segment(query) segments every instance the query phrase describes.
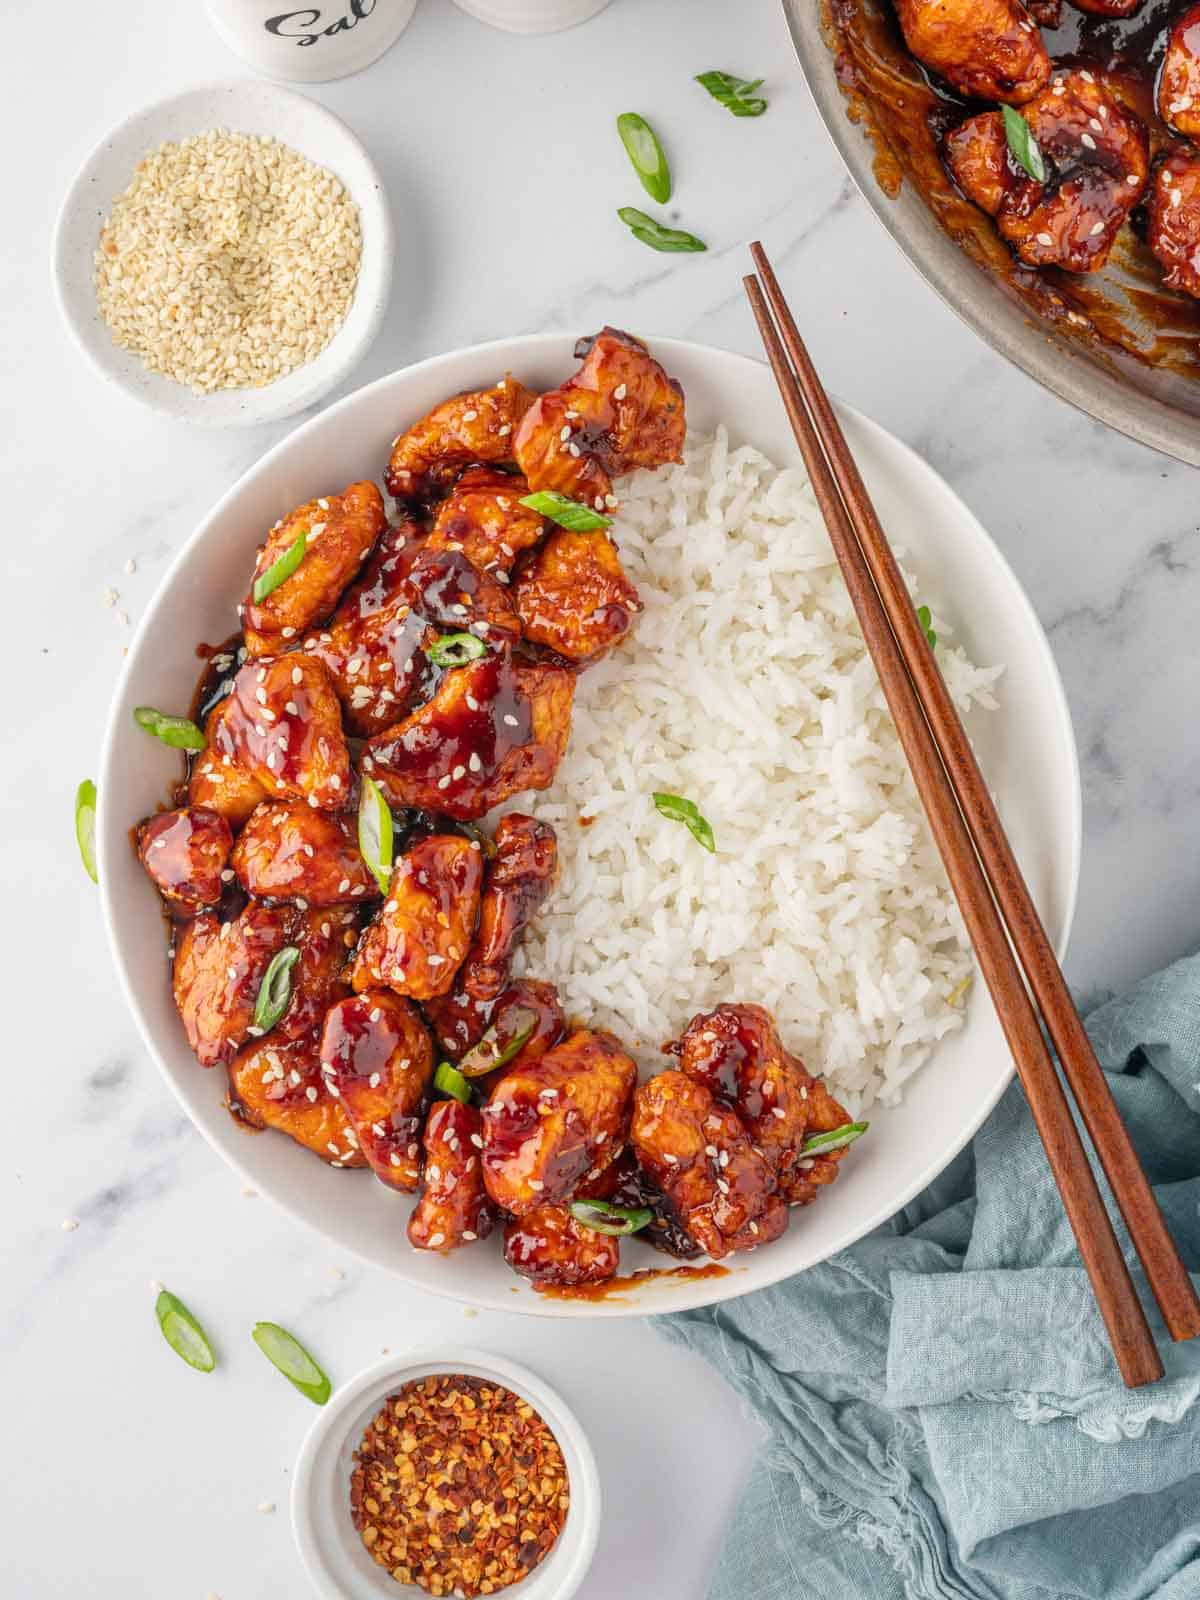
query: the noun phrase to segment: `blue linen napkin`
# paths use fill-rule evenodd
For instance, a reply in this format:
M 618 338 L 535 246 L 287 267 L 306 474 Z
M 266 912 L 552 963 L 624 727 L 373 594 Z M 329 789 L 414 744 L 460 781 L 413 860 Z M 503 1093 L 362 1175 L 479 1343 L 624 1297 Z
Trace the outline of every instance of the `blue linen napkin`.
M 718 1560 L 709 1600 L 946 1600 L 1199 1600 L 1200 1585 L 1200 1340 L 1172 1345 L 1138 1273 L 1134 1272 L 1168 1371 L 1163 1381 L 1134 1392 L 1122 1386 L 1024 1099 L 1014 1083 L 972 1145 L 916 1201 L 856 1246 L 776 1287 L 702 1310 L 654 1319 L 661 1333 L 707 1357 L 770 1430 Z M 1200 958 L 1192 956 L 1091 1012 L 1087 1028 L 1190 1271 L 1200 1270 Z

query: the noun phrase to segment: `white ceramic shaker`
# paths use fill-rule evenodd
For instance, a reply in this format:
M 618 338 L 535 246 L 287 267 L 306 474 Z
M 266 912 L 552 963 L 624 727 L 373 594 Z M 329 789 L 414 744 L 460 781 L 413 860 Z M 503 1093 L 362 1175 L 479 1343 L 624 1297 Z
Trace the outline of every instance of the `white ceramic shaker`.
M 303 5 L 296 0 L 205 0 L 210 19 L 225 44 L 260 74 L 283 81 L 318 82 L 344 77 L 364 69 L 386 51 L 401 34 L 413 15 L 417 0 L 317 0 Z
M 454 0 L 461 10 L 480 20 L 510 32 L 524 34 L 548 33 L 571 27 L 592 17 L 602 10 L 611 0 Z

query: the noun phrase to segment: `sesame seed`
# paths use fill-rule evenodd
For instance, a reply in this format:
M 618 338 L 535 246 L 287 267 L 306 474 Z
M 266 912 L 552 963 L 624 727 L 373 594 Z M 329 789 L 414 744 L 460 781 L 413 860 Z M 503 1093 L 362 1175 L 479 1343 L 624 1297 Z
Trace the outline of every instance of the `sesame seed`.
M 275 1512 L 276 1506 L 274 1502 L 270 1501 L 264 1501 L 259 1504 L 257 1508 L 260 1513 L 267 1514 L 271 1514 Z
M 1036 237 L 1039 243 L 1046 247 L 1051 247 L 1053 244 L 1052 236 L 1048 233 L 1044 232 L 1039 232 Z
M 513 715 L 506 713 L 503 717 L 504 723 L 509 726 L 515 727 L 519 726 L 518 719 Z
M 528 1187 L 536 1192 L 540 1192 L 544 1190 L 544 1183 L 540 1180 L 528 1179 Z
M 571 437 L 571 430 L 569 425 L 564 425 L 560 432 L 560 441 L 565 442 L 569 441 Z
M 621 401 L 625 399 L 627 394 L 627 388 L 626 384 L 622 383 L 613 391 L 613 398 L 617 401 Z
M 462 422 L 471 422 L 477 419 L 479 414 L 477 409 L 473 408 L 463 412 L 462 417 Z
M 315 1086 L 309 1085 L 305 1091 L 306 1097 L 310 1102 L 315 1103 L 318 1098 L 318 1091 Z
M 429 1240 L 429 1248 L 439 1248 L 445 1242 L 445 1236 L 442 1231 L 438 1231 L 431 1236 Z
M 1088 133 L 1081 134 L 1081 142 L 1085 148 L 1092 150 L 1096 150 L 1096 144 L 1094 138 Z
M 1090 237 L 1097 237 L 1105 231 L 1105 224 L 1101 221 L 1097 221 L 1092 227 L 1090 231 Z
M 75 1217 L 66 1217 L 60 1224 L 62 1231 L 67 1232 L 71 1232 L 77 1230 L 79 1226 L 79 1219 Z

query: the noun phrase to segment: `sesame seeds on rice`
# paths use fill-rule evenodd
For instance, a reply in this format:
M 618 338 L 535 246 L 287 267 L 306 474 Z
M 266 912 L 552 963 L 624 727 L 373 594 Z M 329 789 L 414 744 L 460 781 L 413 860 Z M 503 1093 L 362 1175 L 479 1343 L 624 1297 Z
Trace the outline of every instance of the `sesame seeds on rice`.
M 167 142 L 142 161 L 103 225 L 95 260 L 97 306 L 117 345 L 136 355 L 145 366 L 201 393 L 230 388 L 265 387 L 316 357 L 339 329 L 351 305 L 360 272 L 361 238 L 358 209 L 336 176 L 277 140 L 217 128 L 180 142 Z

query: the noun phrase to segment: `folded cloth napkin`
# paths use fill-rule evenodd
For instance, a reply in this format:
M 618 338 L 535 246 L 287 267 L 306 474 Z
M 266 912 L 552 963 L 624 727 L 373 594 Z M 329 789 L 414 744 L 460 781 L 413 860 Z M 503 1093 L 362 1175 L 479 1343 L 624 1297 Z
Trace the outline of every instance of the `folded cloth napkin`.
M 1163 1381 L 1134 1392 L 1122 1385 L 1026 1104 L 1014 1084 L 974 1142 L 928 1190 L 887 1224 L 840 1255 L 775 1287 L 697 1311 L 654 1319 L 662 1334 L 707 1356 L 770 1430 L 719 1558 L 709 1600 L 942 1600 L 946 1597 L 1054 1600 L 1199 1600 L 1200 1577 L 1200 1340 L 1172 1345 L 1138 1273 L 1134 1272 L 1168 1371 Z M 1090 1013 L 1089 1034 L 1190 1271 L 1200 1269 L 1200 956 L 1180 962 Z M 853 1156 L 841 1181 L 853 1182 Z

